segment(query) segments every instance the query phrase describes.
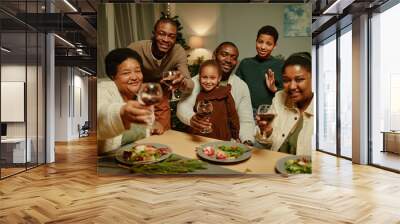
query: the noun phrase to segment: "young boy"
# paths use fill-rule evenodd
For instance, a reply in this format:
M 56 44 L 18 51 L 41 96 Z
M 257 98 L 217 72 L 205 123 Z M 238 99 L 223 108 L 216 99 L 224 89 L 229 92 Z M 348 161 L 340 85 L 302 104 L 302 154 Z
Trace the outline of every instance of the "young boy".
M 215 60 L 207 60 L 201 64 L 199 71 L 199 78 L 201 89 L 200 93 L 197 96 L 194 111 L 197 112 L 197 105 L 202 101 L 211 102 L 213 109 L 210 117 L 210 121 L 212 125 L 210 133 L 202 133 L 198 130 L 191 129 L 192 133 L 222 140 L 226 140 L 228 141 L 232 139 L 237 140 L 239 139 L 239 131 L 240 127 L 239 123 L 239 119 L 233 98 L 230 92 L 231 86 L 219 86 L 219 82 L 221 81 L 222 72 L 220 67 Z
M 259 105 L 264 104 L 271 104 L 275 93 L 282 88 L 282 71 L 283 61 L 274 57 L 271 55 L 277 44 L 278 36 L 277 30 L 273 27 L 268 25 L 259 29 L 256 40 L 256 46 L 257 56 L 243 59 L 240 64 L 236 72 L 237 75 L 246 82 L 249 88 L 252 102 L 253 111 L 256 111 Z

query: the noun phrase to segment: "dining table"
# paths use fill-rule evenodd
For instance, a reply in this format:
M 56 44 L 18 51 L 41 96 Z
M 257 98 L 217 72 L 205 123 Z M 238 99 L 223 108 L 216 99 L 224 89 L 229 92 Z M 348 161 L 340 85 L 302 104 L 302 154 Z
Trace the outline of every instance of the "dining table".
M 204 161 L 207 166 L 205 170 L 197 170 L 194 172 L 185 174 L 268 174 L 273 174 L 277 173 L 275 167 L 276 164 L 279 159 L 290 156 L 289 154 L 248 146 L 251 150 L 251 157 L 248 159 L 239 163 L 231 164 L 215 164 L 208 161 Z M 200 159 L 195 150 L 202 145 L 208 143 L 221 141 L 221 140 L 214 139 L 173 130 L 169 130 L 160 135 L 155 135 L 136 141 L 135 144 L 147 144 L 156 143 L 168 146 L 172 151 L 172 153 L 180 157 L 188 159 Z M 115 158 L 116 149 L 106 155 L 98 156 L 98 175 L 117 175 L 132 174 L 127 166 L 119 163 Z

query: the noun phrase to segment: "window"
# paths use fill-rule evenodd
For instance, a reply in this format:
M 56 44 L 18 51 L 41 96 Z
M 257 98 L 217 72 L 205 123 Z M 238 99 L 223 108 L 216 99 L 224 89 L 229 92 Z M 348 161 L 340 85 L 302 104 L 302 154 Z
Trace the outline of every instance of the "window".
M 14 17 L 1 11 L 0 16 L 4 20 L 10 22 L 1 24 L 0 35 L 1 56 L 0 59 L 0 87 L 2 95 L 0 101 L 2 101 L 0 108 L 1 114 L 12 115 L 18 115 L 16 119 L 9 119 L 2 117 L 1 121 L 2 127 L 5 127 L 0 146 L 0 179 L 18 173 L 45 163 L 45 62 L 46 56 L 45 47 L 46 41 L 45 34 L 36 29 L 25 24 Z M 22 1 L 2 1 L 1 7 L 7 6 L 16 10 L 21 16 L 25 13 L 38 13 L 42 12 L 41 6 L 46 2 L 42 1 L 36 1 L 32 2 Z M 15 102 L 10 101 L 10 95 L 14 90 L 18 96 Z M 11 106 L 15 106 L 20 100 L 22 103 L 18 105 L 19 111 L 10 110 Z
M 400 155 L 390 152 L 398 150 L 400 154 L 399 144 L 391 144 L 391 143 L 400 141 L 400 133 L 393 135 L 391 131 L 400 131 L 400 73 L 398 57 L 398 53 L 400 50 L 400 46 L 398 42 L 399 37 L 399 33 L 393 28 L 398 26 L 398 21 L 400 21 L 400 3 L 382 13 L 374 15 L 371 20 L 372 37 L 371 50 L 371 97 L 370 101 L 372 110 L 370 115 L 372 124 L 371 123 L 372 159 L 372 163 L 378 165 L 393 169 L 400 170 Z M 384 139 L 385 135 L 392 135 L 393 139 Z M 393 145 L 393 149 L 384 146 Z
M 352 33 L 351 26 L 349 26 L 343 30 L 340 39 L 340 154 L 345 157 L 352 158 Z
M 336 36 L 334 35 L 321 44 L 319 45 L 318 52 L 318 101 L 317 105 L 318 107 L 318 142 L 317 149 L 336 154 L 336 97 L 337 93 L 336 88 L 336 40 Z

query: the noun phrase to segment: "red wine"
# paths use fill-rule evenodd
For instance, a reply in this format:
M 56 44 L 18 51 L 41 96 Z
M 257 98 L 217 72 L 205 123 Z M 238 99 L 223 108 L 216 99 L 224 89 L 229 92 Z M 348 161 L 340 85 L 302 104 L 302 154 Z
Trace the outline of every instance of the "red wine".
M 163 72 L 162 77 L 162 83 L 163 83 L 167 86 L 172 86 L 172 83 L 175 78 L 175 74 L 174 71 L 165 71 L 167 72 Z
M 142 94 L 141 98 L 140 96 L 140 101 L 144 104 L 148 106 L 156 104 L 160 102 L 161 102 L 162 97 L 160 96 L 153 96 L 146 94 Z
M 212 113 L 211 111 L 199 111 L 201 112 L 197 112 L 197 115 L 201 118 L 210 118 Z
M 259 119 L 265 121 L 269 122 L 272 122 L 275 117 L 275 114 L 271 113 L 259 113 L 257 115 L 261 118 Z

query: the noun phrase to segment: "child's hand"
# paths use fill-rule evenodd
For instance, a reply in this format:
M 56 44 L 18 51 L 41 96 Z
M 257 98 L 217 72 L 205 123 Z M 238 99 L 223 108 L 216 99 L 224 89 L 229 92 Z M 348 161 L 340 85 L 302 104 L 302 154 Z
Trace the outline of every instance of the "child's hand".
M 198 131 L 201 131 L 205 129 L 211 129 L 212 125 L 210 121 L 207 119 L 203 119 L 199 118 L 200 117 L 195 114 L 190 120 L 190 126 L 194 129 Z

